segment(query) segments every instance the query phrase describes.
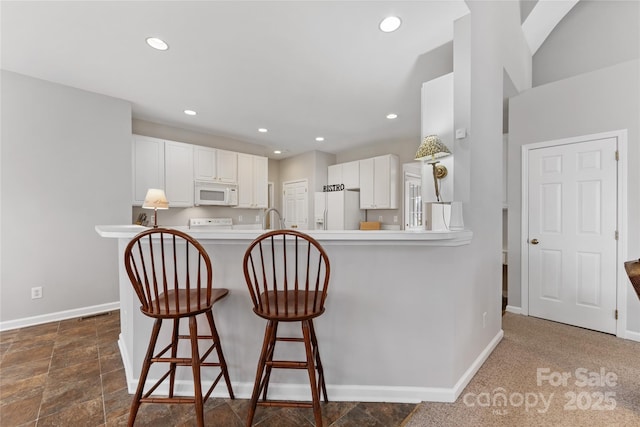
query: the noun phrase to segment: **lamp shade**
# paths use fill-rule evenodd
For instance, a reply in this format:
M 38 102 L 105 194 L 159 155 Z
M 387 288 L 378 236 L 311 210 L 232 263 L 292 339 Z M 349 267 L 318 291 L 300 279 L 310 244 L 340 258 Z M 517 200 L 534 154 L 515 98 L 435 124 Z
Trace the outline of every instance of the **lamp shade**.
M 143 203 L 142 208 L 151 209 L 169 209 L 169 203 L 166 197 L 164 190 L 160 189 L 148 189 L 145 199 Z
M 437 135 L 430 135 L 425 137 L 423 141 L 420 145 L 417 151 L 415 156 L 415 160 L 420 160 L 433 161 L 439 158 L 445 157 L 451 154 L 448 148 L 445 146 Z

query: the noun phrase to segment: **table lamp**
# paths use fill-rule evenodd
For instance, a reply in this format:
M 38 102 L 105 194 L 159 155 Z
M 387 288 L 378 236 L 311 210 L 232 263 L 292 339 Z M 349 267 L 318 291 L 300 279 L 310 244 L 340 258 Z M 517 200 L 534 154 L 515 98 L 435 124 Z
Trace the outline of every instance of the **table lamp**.
M 447 174 L 447 168 L 443 165 L 436 165 L 439 163 L 438 158 L 446 157 L 452 153 L 449 150 L 441 141 L 437 135 L 429 135 L 424 138 L 417 151 L 415 156 L 415 160 L 425 161 L 433 166 L 433 177 L 437 202 L 440 202 L 440 196 L 438 180 L 444 178 Z
M 149 209 L 154 209 L 154 223 L 153 228 L 157 228 L 157 209 L 169 209 L 169 203 L 166 197 L 164 190 L 160 189 L 148 189 L 148 190 L 143 203 L 142 208 Z

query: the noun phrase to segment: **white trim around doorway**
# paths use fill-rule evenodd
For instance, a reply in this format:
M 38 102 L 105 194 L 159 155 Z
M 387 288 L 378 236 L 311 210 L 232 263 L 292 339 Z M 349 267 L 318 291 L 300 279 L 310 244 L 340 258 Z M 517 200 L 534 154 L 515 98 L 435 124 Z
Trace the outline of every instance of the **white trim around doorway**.
M 522 146 L 521 205 L 521 236 L 520 240 L 521 250 L 521 301 L 520 314 L 529 315 L 529 306 L 528 259 L 526 255 L 528 251 L 527 234 L 529 228 L 528 215 L 528 196 L 529 154 L 531 150 L 608 138 L 616 138 L 619 156 L 617 171 L 617 226 L 618 236 L 616 252 L 616 286 L 618 318 L 616 324 L 616 337 L 640 341 L 640 334 L 627 331 L 627 288 L 626 284 L 627 276 L 625 272 L 623 263 L 627 258 L 627 236 L 628 232 L 627 213 L 627 165 L 628 161 L 627 146 L 627 129 L 619 130 L 528 144 Z

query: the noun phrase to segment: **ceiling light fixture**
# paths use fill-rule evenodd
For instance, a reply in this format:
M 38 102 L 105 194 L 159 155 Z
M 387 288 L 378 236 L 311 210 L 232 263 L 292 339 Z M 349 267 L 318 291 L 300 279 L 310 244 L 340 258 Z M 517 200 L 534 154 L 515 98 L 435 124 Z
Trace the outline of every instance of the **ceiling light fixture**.
M 146 39 L 146 43 L 153 48 L 159 50 L 163 51 L 168 50 L 169 46 L 166 42 L 158 38 L 154 37 L 150 37 Z
M 276 154 L 280 154 L 283 152 L 280 150 L 274 150 L 274 152 L 272 153 Z
M 317 137 L 314 139 L 318 142 L 322 142 L 326 139 L 323 137 Z
M 398 115 L 394 113 L 391 113 L 386 116 L 387 119 L 395 119 L 399 116 Z
M 390 16 L 385 18 L 380 22 L 379 26 L 380 30 L 387 33 L 395 31 L 400 27 L 401 23 L 401 21 L 399 17 L 394 16 Z
M 185 111 L 184 109 L 184 114 L 188 115 L 193 116 L 197 115 L 197 112 L 193 110 L 186 109 Z
M 260 128 L 259 127 L 258 132 L 263 133 L 267 133 L 268 131 L 268 129 L 264 128 Z

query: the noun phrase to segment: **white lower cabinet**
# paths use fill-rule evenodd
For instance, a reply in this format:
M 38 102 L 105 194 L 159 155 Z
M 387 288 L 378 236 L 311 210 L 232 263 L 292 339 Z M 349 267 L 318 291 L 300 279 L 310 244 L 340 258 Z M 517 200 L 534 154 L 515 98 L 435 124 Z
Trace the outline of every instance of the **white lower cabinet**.
M 360 206 L 361 209 L 398 209 L 398 188 L 399 160 L 397 156 L 393 155 L 385 155 L 372 158 L 360 160 L 359 164 Z
M 267 208 L 268 204 L 268 158 L 246 154 L 238 153 L 238 203 L 237 207 L 248 208 Z
M 191 207 L 194 203 L 194 181 L 193 172 L 194 168 L 193 145 L 171 141 L 165 141 L 165 193 L 171 207 Z

